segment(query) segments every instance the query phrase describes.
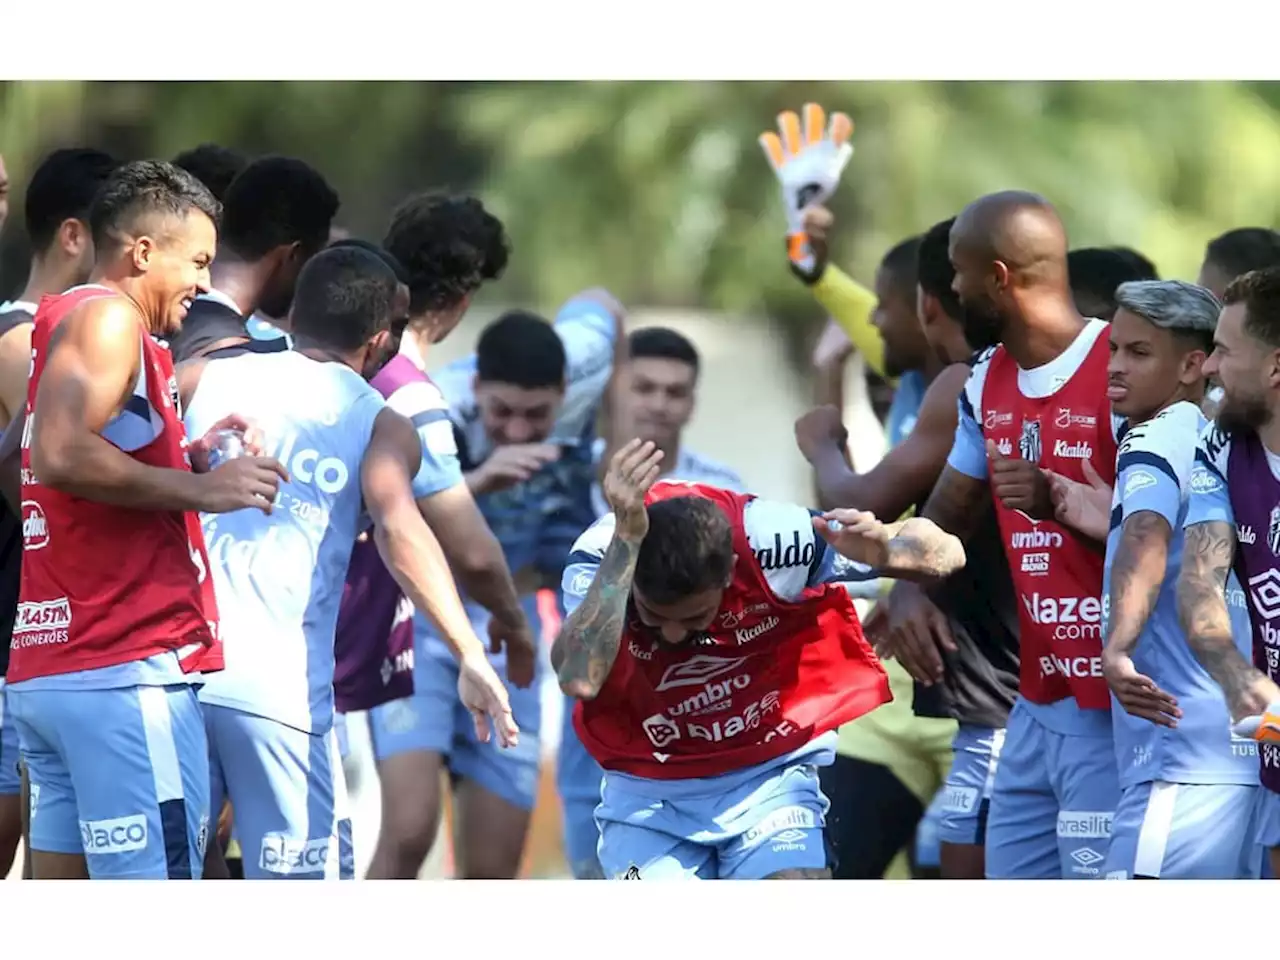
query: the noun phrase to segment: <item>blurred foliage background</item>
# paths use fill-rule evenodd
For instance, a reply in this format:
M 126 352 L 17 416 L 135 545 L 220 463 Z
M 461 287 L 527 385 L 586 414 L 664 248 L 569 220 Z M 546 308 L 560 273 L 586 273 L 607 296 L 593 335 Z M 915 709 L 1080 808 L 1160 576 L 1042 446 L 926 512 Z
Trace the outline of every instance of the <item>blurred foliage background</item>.
M 840 222 L 835 259 L 865 280 L 887 246 L 952 214 L 978 194 L 1012 186 L 1040 191 L 1060 206 L 1074 246 L 1127 243 L 1152 257 L 1164 276 L 1194 277 L 1206 240 L 1232 226 L 1276 224 L 1280 195 L 1280 84 L 1246 83 L 713 82 L 557 83 L 172 82 L 156 83 L 7 82 L 0 85 L 0 144 L 15 186 L 15 209 L 4 239 L 0 292 L 12 292 L 26 274 L 19 211 L 26 175 L 43 154 L 56 146 L 92 143 L 126 158 L 171 155 L 209 140 L 257 154 L 272 152 L 298 155 L 321 168 L 341 193 L 340 226 L 378 240 L 393 204 L 410 192 L 433 187 L 475 192 L 506 221 L 516 251 L 508 272 L 485 298 L 549 308 L 576 288 L 603 283 L 631 304 L 719 309 L 749 318 L 770 315 L 801 335 L 819 320 L 813 302 L 788 274 L 782 254 L 783 221 L 776 186 L 755 140 L 779 111 L 812 100 L 854 116 L 856 152 L 834 206 Z

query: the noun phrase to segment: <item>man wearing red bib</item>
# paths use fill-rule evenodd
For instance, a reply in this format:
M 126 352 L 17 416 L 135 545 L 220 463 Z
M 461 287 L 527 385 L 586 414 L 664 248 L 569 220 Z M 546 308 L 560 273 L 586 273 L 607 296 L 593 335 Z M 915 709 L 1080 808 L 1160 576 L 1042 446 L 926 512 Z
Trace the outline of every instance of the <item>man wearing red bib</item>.
M 981 197 L 963 211 L 951 230 L 950 256 L 957 272 L 954 285 L 970 321 L 1000 345 L 977 358 L 961 399 L 955 445 L 922 515 L 964 540 L 992 499 L 1017 593 L 1020 597 L 1021 673 L 1019 697 L 1011 714 L 993 787 L 987 828 L 986 877 L 1095 879 L 1105 861 L 1119 788 L 1110 722 L 1110 698 L 1101 663 L 1103 546 L 1056 522 L 1044 470 L 1084 483 L 1086 462 L 1105 482 L 1114 483 L 1117 442 L 1107 394 L 1109 343 L 1106 323 L 1079 316 L 1068 283 L 1066 234 L 1053 207 L 1036 195 L 1013 191 Z
M 657 481 L 662 454 L 649 442 L 632 441 L 613 458 L 602 488 L 613 512 L 598 520 L 576 543 L 563 579 L 567 617 L 551 656 L 564 692 L 578 699 L 573 720 L 583 745 L 605 770 L 596 818 L 601 830 L 599 856 L 605 875 L 620 879 L 822 879 L 830 876 L 822 830 L 828 802 L 819 789 L 817 769 L 834 758 L 834 729 L 890 700 L 887 678 L 865 639 L 844 582 L 879 576 L 942 577 L 965 563 L 961 543 L 919 518 L 885 526 L 869 514 L 839 510 L 820 517 L 802 507 L 775 503 L 705 485 Z
M 21 435 L 21 505 L 25 553 L 5 691 L 30 779 L 31 845 L 34 878 L 199 878 L 209 821 L 208 749 L 195 689 L 202 672 L 222 669 L 222 653 L 207 557 L 196 511 L 224 512 L 251 506 L 269 510 L 282 469 L 276 462 L 249 456 L 210 473 L 193 474 L 170 355 L 161 338 L 178 329 L 192 298 L 208 288 L 208 267 L 215 254 L 217 205 L 203 185 L 169 164 L 147 161 L 123 165 L 101 186 L 89 214 L 96 261 L 90 284 L 41 301 L 34 320 L 31 372 Z M 202 438 L 189 451 L 202 468 L 210 440 Z

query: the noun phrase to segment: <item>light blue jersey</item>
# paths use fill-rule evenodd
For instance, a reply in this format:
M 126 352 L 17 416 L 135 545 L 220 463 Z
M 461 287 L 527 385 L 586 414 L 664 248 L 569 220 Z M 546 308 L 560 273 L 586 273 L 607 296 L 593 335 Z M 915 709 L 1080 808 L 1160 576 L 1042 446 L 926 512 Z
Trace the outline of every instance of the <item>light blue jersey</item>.
M 827 866 L 823 830 L 828 803 L 818 786 L 816 769 L 834 761 L 837 734 L 832 731 L 776 760 L 715 777 L 656 781 L 615 771 L 605 773 L 596 818 L 600 833 L 598 852 L 603 875 L 621 879 L 634 869 L 636 878 L 663 877 L 760 879 L 787 867 L 822 868 Z M 833 551 L 813 530 L 811 518 L 817 514 L 801 506 L 756 499 L 744 506 L 743 525 L 756 559 L 767 558 L 762 574 L 772 593 L 785 603 L 797 601 L 806 589 L 823 584 L 864 580 L 875 576 L 872 570 Z M 594 523 L 577 541 L 564 572 L 562 588 L 567 616 L 584 600 L 614 533 L 614 516 L 609 513 Z M 777 544 L 789 545 L 779 558 Z
M 1154 780 L 1188 784 L 1256 784 L 1258 780 L 1256 749 L 1251 741 L 1231 737 L 1228 711 L 1221 690 L 1195 659 L 1179 623 L 1175 595 L 1184 542 L 1183 527 L 1188 511 L 1196 446 L 1189 439 L 1200 434 L 1207 422 L 1197 405 L 1184 401 L 1169 406 L 1150 421 L 1128 428 L 1119 447 L 1110 532 L 1107 541 L 1103 613 L 1105 636 L 1111 603 L 1111 569 L 1126 520 L 1145 510 L 1164 518 L 1173 532 L 1167 555 L 1166 576 L 1154 608 L 1133 652 L 1134 667 L 1176 698 L 1183 715 L 1173 729 L 1127 714 L 1113 696 L 1113 728 L 1122 787 Z M 1233 573 L 1227 582 L 1235 636 L 1243 656 L 1249 657 L 1250 632 L 1242 593 Z
M 899 379 L 886 418 L 885 427 L 889 445 L 892 449 L 902 442 L 915 426 L 928 384 L 923 374 L 918 371 L 909 371 Z
M 337 362 L 319 362 L 292 351 L 267 354 L 248 354 L 207 363 L 185 418 L 189 434 L 201 436 L 226 414 L 241 413 L 257 422 L 267 438 L 267 452 L 279 459 L 291 475 L 281 486 L 273 511 L 269 515 L 255 509 L 201 516 L 219 609 L 227 669 L 206 679 L 200 700 L 274 720 L 308 733 L 327 734 L 332 724 L 333 642 L 334 630 L 351 550 L 358 535 L 361 510 L 360 472 L 375 420 L 384 407 L 383 399 L 353 370 Z
M 250 337 L 255 340 L 268 341 L 283 338 L 287 340 L 292 344 L 292 340 L 289 334 L 277 327 L 269 321 L 264 319 L 255 313 L 246 322 L 246 329 Z
M 438 387 L 432 381 L 409 381 L 391 393 L 386 402 L 391 409 L 410 420 L 419 436 L 422 454 L 421 464 L 413 482 L 413 493 L 416 499 L 429 497 L 465 482 L 459 460 L 457 446 L 449 414 L 449 407 Z

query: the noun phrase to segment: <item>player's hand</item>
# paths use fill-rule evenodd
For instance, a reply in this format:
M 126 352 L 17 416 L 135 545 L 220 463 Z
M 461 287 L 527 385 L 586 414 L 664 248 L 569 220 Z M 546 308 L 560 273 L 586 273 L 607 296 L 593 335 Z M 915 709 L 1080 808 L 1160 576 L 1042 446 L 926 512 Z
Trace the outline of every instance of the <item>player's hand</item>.
M 1034 520 L 1045 520 L 1055 518 L 1048 479 L 1037 464 L 1019 458 L 1003 457 L 993 440 L 987 440 L 986 446 L 990 464 L 989 475 L 992 492 L 1009 509 L 1019 511 Z
M 602 491 L 616 519 L 615 535 L 629 542 L 640 542 L 648 532 L 648 516 L 644 501 L 648 492 L 659 477 L 663 453 L 653 442 L 634 439 L 613 454 L 602 483 Z
M 1259 741 L 1280 742 L 1280 688 L 1265 675 L 1257 672 L 1251 682 L 1233 696 L 1229 696 L 1228 703 L 1233 722 L 1233 730 L 1239 735 L 1249 737 Z
M 463 655 L 459 665 L 458 691 L 460 699 L 472 716 L 477 737 L 482 743 L 490 743 L 491 733 L 496 734 L 500 746 L 504 748 L 518 745 L 519 732 L 512 713 L 507 690 L 482 651 Z
M 835 509 L 812 519 L 814 530 L 834 549 L 843 556 L 851 560 L 875 568 L 885 565 L 892 533 L 887 525 L 878 520 L 873 513 L 849 509 Z
M 826 263 L 826 249 L 821 247 L 821 261 L 805 230 L 805 212 L 807 208 L 824 204 L 833 194 L 853 151 L 850 141 L 854 124 L 846 113 L 832 113 L 829 125 L 823 107 L 810 103 L 803 106 L 804 122 L 792 111 L 785 111 L 777 116 L 779 133 L 765 132 L 758 139 L 779 181 L 788 225 L 787 249 L 791 269 L 806 283 L 817 282 Z M 823 220 L 820 216 L 810 222 L 816 227 Z
M 1149 678 L 1140 673 L 1129 656 L 1105 648 L 1102 657 L 1103 674 L 1111 690 L 1127 713 L 1162 726 L 1175 727 L 1182 714 L 1174 697 L 1161 689 Z
M 201 473 L 208 471 L 210 455 L 223 431 L 230 431 L 240 434 L 244 455 L 253 456 L 263 456 L 266 452 L 264 434 L 254 421 L 238 414 L 231 414 L 219 420 L 200 438 L 188 444 L 188 455 L 194 472 Z
M 875 647 L 877 655 L 884 659 L 896 659 L 914 680 L 927 687 L 941 681 L 945 674 L 944 654 L 958 652 L 947 618 L 933 603 L 919 585 L 905 581 L 897 581 L 888 596 L 877 605 L 864 628 Z
M 199 511 L 210 513 L 224 513 L 252 507 L 271 514 L 281 481 L 289 482 L 289 474 L 283 465 L 275 458 L 255 456 L 244 456 L 225 461 L 216 469 L 207 473 L 192 475 L 192 480 L 199 484 L 196 500 Z
M 1048 482 L 1055 516 L 1060 523 L 1096 540 L 1105 541 L 1109 532 L 1111 507 L 1113 498 L 1113 488 L 1096 473 L 1089 459 L 1085 459 L 1082 465 L 1087 484 L 1076 481 L 1046 469 L 1041 470 Z
M 854 350 L 854 345 L 842 327 L 833 319 L 829 318 L 814 348 L 811 360 L 814 369 L 820 371 L 841 370 Z
M 490 652 L 496 654 L 506 649 L 507 676 L 510 682 L 520 689 L 528 688 L 533 683 L 537 654 L 536 644 L 529 622 L 522 616 L 518 623 L 506 623 L 493 616 L 489 622 Z
M 487 459 L 470 474 L 470 485 L 473 493 L 482 494 L 499 491 L 526 481 L 543 467 L 559 459 L 561 452 L 558 446 L 542 443 L 508 445 L 497 447 Z
M 832 405 L 823 405 L 810 410 L 797 419 L 794 429 L 798 447 L 805 459 L 811 463 L 815 461 L 820 452 L 834 446 L 844 452 L 848 439 L 848 432 L 843 423 L 840 411 Z

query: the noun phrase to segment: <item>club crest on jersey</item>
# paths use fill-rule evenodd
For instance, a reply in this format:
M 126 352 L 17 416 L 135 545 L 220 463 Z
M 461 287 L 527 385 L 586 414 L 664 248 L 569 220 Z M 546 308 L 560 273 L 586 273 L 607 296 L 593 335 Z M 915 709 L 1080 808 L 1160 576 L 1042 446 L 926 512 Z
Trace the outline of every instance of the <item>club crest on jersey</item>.
M 1038 420 L 1023 420 L 1019 443 L 1019 451 L 1022 459 L 1029 462 L 1037 463 L 1041 460 L 1042 446 L 1040 424 Z
M 1276 506 L 1272 510 L 1270 514 L 1267 538 L 1268 545 L 1274 555 L 1280 556 L 1280 506 Z

